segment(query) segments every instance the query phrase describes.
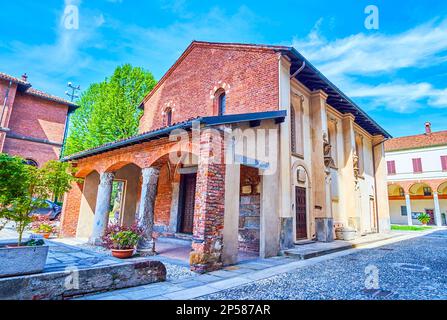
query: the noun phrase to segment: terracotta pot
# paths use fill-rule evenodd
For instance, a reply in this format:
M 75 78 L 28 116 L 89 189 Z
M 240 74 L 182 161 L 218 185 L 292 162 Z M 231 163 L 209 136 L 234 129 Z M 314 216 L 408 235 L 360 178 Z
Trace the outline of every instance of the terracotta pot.
M 51 233 L 38 233 L 44 237 L 42 238 L 49 239 L 51 234 Z
M 134 249 L 127 249 L 121 250 L 115 249 L 111 249 L 112 255 L 113 256 L 120 259 L 124 259 L 132 257 L 134 252 Z

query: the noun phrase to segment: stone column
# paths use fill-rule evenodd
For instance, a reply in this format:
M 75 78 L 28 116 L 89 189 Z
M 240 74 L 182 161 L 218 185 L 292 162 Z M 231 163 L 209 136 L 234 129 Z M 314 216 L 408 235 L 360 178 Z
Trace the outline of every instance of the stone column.
M 413 225 L 412 220 L 412 216 L 411 201 L 410 196 L 407 192 L 405 195 L 406 204 L 407 216 L 408 225 L 411 226 Z
M 326 191 L 327 193 L 326 182 L 326 168 L 324 162 L 324 144 L 323 137 L 325 133 L 327 134 L 326 95 L 323 91 L 319 90 L 311 93 L 310 112 L 312 145 L 311 164 L 312 162 L 312 187 L 314 207 L 312 209 L 314 218 L 324 218 L 328 217 L 328 213 L 327 202 Z
M 344 208 L 343 221 L 348 224 L 348 226 L 356 228 L 358 227 L 358 216 L 356 208 L 356 184 L 357 184 L 354 173 L 354 164 L 355 142 L 354 123 L 355 117 L 351 114 L 347 114 L 343 116 L 342 123 L 343 138 L 344 142 L 343 147 L 344 151 L 343 154 L 343 161 L 340 166 L 341 170 L 342 184 L 343 188 L 339 195 L 342 202 L 342 207 Z
M 108 217 L 110 206 L 112 187 L 114 177 L 114 173 L 109 172 L 105 172 L 100 175 L 100 182 L 97 195 L 96 206 L 95 210 L 93 230 L 89 240 L 90 244 L 98 245 L 102 243 L 102 237 L 104 234 L 107 227 L 108 221 Z
M 442 227 L 442 218 L 440 209 L 438 193 L 436 192 L 433 193 L 434 201 L 434 216 L 436 225 L 440 227 L 441 225 Z
M 154 211 L 156 195 L 157 194 L 158 182 L 160 171 L 158 168 L 150 167 L 142 169 L 142 178 L 143 176 L 140 205 L 138 215 L 138 225 L 143 231 L 143 236 L 140 240 L 137 247 L 137 252 L 142 256 L 149 256 L 155 254 L 155 243 L 152 235 L 154 223 Z

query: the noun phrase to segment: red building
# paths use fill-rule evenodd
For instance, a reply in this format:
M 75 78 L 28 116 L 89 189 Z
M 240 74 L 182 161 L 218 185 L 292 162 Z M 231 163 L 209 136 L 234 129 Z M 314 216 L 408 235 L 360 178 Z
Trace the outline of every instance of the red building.
M 39 166 L 50 160 L 58 159 L 63 142 L 66 123 L 69 113 L 75 110 L 77 106 L 75 104 L 58 97 L 50 95 L 44 92 L 34 89 L 25 74 L 20 78 L 16 78 L 0 72 L 0 152 L 6 153 L 23 157 L 31 164 Z

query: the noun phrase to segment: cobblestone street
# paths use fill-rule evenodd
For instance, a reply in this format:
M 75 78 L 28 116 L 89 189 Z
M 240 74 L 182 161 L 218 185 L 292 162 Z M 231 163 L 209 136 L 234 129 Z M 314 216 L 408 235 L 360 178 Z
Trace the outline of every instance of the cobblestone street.
M 447 230 L 441 230 L 424 236 L 375 248 L 359 250 L 349 255 L 336 258 L 318 263 L 308 267 L 304 267 L 291 272 L 281 274 L 240 287 L 201 297 L 201 299 L 234 299 L 238 300 L 249 299 L 339 299 L 447 299 Z M 378 274 L 378 290 L 365 290 L 365 281 L 369 283 L 367 277 L 373 275 L 376 270 Z

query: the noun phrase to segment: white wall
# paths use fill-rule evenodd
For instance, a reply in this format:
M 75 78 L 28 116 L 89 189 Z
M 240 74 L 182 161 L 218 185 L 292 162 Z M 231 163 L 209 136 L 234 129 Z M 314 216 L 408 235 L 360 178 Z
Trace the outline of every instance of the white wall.
M 398 224 L 407 225 L 407 216 L 401 216 L 401 206 L 405 206 L 405 200 L 389 200 L 390 208 L 391 224 Z M 434 209 L 434 205 L 433 200 L 411 200 L 411 206 L 412 212 L 425 212 L 425 209 Z M 442 199 L 438 202 L 440 202 L 440 206 L 441 214 L 447 214 L 447 199 Z M 413 219 L 413 224 L 415 225 L 420 224 L 417 219 Z M 444 225 L 444 218 L 443 223 Z
M 439 147 L 432 147 L 428 148 L 399 151 L 386 152 L 386 160 L 388 161 L 395 160 L 396 174 L 388 175 L 388 181 L 418 180 L 419 179 L 428 179 L 447 178 L 447 172 L 442 171 L 441 161 L 440 157 L 447 154 L 447 146 L 443 146 Z M 414 158 L 421 158 L 423 173 L 414 174 L 412 160 Z

